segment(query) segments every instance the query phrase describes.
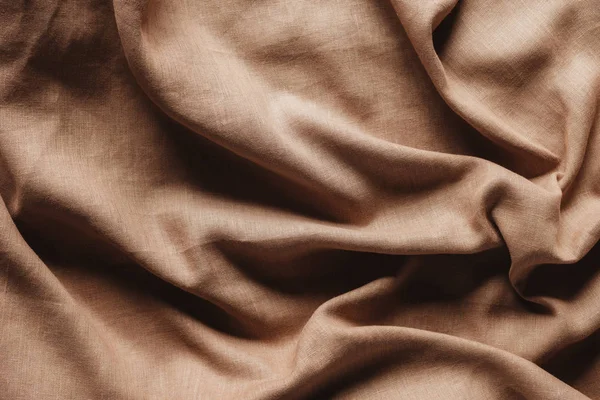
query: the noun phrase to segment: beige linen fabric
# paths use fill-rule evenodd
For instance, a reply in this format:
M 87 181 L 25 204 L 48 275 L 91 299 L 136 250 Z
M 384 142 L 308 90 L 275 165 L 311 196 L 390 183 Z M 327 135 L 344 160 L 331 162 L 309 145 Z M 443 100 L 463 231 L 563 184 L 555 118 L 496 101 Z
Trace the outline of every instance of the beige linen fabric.
M 594 0 L 87 0 L 0 0 L 0 400 L 56 399 L 525 399 L 562 400 L 600 398 L 600 151 L 600 1 Z

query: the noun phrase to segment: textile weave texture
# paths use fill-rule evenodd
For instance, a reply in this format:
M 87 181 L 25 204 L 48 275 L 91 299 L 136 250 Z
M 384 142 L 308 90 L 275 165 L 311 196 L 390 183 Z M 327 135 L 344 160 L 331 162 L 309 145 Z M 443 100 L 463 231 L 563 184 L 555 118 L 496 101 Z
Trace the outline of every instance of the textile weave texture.
M 484 400 L 555 400 L 600 399 L 600 58 L 600 0 L 0 0 L 0 400 L 136 400 L 183 399 L 236 400 L 321 399 Z

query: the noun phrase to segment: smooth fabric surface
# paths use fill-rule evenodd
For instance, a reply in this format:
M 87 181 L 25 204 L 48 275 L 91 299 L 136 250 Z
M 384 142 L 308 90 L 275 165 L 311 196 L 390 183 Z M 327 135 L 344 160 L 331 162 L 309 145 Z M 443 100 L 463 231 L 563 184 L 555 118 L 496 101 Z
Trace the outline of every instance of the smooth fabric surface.
M 600 399 L 600 165 L 600 1 L 594 0 L 77 0 L 0 0 L 0 400 L 56 399 L 522 399 Z

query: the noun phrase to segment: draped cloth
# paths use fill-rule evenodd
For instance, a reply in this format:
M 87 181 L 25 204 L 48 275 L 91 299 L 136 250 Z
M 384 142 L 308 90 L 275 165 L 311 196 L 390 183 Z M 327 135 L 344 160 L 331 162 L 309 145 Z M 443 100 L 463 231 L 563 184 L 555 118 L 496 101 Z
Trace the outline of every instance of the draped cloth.
M 600 1 L 588 0 L 0 0 L 0 400 L 51 399 L 406 399 L 410 400 L 497 399 L 574 400 L 600 398 L 600 162 Z

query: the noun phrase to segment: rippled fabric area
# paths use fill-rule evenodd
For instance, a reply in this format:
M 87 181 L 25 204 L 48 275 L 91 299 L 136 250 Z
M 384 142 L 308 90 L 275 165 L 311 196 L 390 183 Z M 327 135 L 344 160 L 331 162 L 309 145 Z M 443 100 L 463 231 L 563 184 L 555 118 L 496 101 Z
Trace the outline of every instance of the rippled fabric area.
M 0 400 L 57 399 L 151 400 L 168 399 L 249 400 L 310 399 L 504 400 L 511 399 L 567 400 L 600 398 L 600 231 L 600 0 L 0 0 Z

